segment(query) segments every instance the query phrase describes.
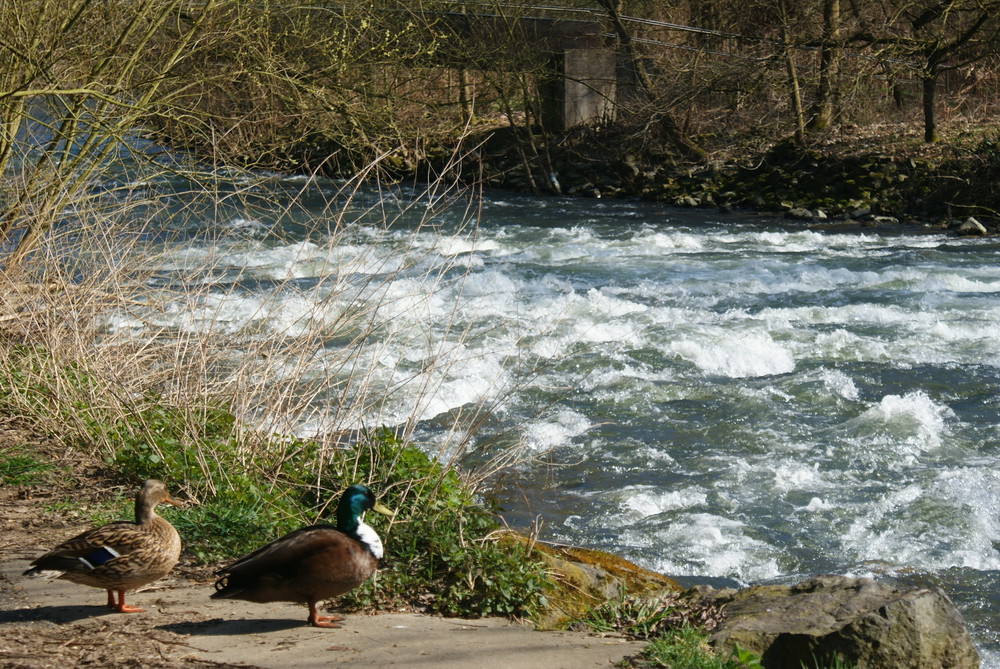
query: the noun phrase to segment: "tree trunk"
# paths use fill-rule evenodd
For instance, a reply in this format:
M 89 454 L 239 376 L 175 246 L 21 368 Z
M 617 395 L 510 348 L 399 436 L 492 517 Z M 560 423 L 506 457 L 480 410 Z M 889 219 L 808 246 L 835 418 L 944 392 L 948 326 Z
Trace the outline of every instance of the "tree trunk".
M 604 8 L 617 36 L 622 50 L 632 66 L 638 82 L 648 100 L 655 102 L 656 98 L 652 82 L 644 64 L 637 54 L 630 34 L 621 18 L 621 0 L 599 0 L 600 5 Z M 659 113 L 661 127 L 675 146 L 690 159 L 704 162 L 707 158 L 705 151 L 689 138 L 681 129 L 668 111 L 664 110 Z
M 840 25 L 840 0 L 824 0 L 824 31 L 820 65 L 819 80 L 816 92 L 816 97 L 810 113 L 808 130 L 819 130 L 827 128 L 833 123 L 837 96 L 837 78 L 839 71 L 841 53 L 840 42 L 841 38 Z
M 691 22 L 692 25 L 705 30 L 717 30 L 719 25 L 719 9 L 717 6 L 717 0 L 691 0 L 690 4 Z M 719 41 L 717 36 L 704 33 L 695 33 L 694 38 L 697 45 L 704 48 L 710 46 Z
M 794 57 L 791 46 L 789 26 L 785 0 L 780 0 L 779 5 L 781 16 L 781 33 L 783 53 L 788 77 L 795 127 L 795 140 L 798 145 L 803 145 L 805 140 L 804 111 L 802 106 L 801 93 Z
M 471 80 L 468 71 L 464 68 L 460 68 L 458 73 L 459 79 L 459 98 L 462 115 L 462 120 L 465 125 L 470 125 L 474 119 L 474 107 Z
M 922 95 L 924 130 L 924 141 L 928 143 L 933 143 L 939 140 L 936 125 L 936 91 L 937 75 L 933 73 L 926 73 L 922 79 Z

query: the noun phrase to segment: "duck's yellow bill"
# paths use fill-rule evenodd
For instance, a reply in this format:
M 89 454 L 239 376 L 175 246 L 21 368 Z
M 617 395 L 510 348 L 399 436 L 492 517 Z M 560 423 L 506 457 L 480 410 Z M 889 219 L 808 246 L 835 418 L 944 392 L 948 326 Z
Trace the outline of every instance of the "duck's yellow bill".
M 376 512 L 390 517 L 394 515 L 394 511 L 390 509 L 382 504 L 377 502 L 371 509 Z

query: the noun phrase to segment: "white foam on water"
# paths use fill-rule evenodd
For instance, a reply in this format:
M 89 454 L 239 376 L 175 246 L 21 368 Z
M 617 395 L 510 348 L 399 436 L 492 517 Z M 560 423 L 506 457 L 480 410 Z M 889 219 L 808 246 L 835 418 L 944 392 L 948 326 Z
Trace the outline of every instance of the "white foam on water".
M 859 397 L 859 391 L 853 379 L 843 372 L 839 370 L 824 368 L 820 373 L 824 386 L 830 393 L 846 400 L 856 401 Z
M 522 284 L 511 277 L 506 273 L 496 268 L 470 274 L 464 278 L 462 290 L 463 297 L 470 298 L 488 298 L 479 300 L 469 308 L 478 315 L 513 315 L 518 308 L 525 308 L 518 299 L 519 294 L 522 290 Z
M 389 419 L 390 424 L 400 424 L 411 418 L 418 420 L 425 420 L 444 414 L 453 409 L 469 405 L 479 404 L 501 392 L 504 384 L 501 380 L 506 377 L 506 373 L 499 369 L 490 370 L 490 365 L 481 368 L 469 370 L 458 378 L 451 376 L 446 380 L 442 379 L 436 384 L 430 384 L 430 390 L 411 395 L 411 404 L 396 404 L 394 420 Z M 386 420 L 381 413 L 376 416 L 370 416 L 370 420 Z
M 270 234 L 273 228 L 272 224 L 265 223 L 259 220 L 240 217 L 235 217 L 222 225 L 228 232 L 252 238 L 262 238 Z
M 554 359 L 563 357 L 576 351 L 580 345 L 591 345 L 612 343 L 618 346 L 638 346 L 640 342 L 640 328 L 627 316 L 647 310 L 645 306 L 607 295 L 597 290 L 591 290 L 584 294 L 562 292 L 539 297 L 531 305 L 517 306 L 519 317 L 525 321 L 534 337 L 530 340 L 529 347 L 530 352 L 542 358 Z
M 819 247 L 820 239 L 816 233 L 806 232 L 794 232 L 774 230 L 766 231 L 732 231 L 721 233 L 714 233 L 709 235 L 712 242 L 724 247 L 748 247 L 762 250 L 769 253 L 792 253 L 796 254 L 815 250 Z
M 841 539 L 848 553 L 859 561 L 881 561 L 903 568 L 907 567 L 930 571 L 958 567 L 986 570 L 1000 570 L 1000 558 L 995 547 L 1000 538 L 1000 486 L 1000 475 L 992 468 L 968 468 L 943 471 L 927 483 L 911 484 L 890 491 L 869 503 L 861 505 L 854 520 Z
M 822 332 L 816 335 L 813 345 L 800 347 L 796 352 L 803 360 L 816 357 L 855 361 L 891 362 L 900 365 L 923 364 L 981 364 L 1000 365 L 1000 339 L 994 336 L 999 325 L 952 324 L 940 321 L 922 324 L 916 320 L 905 328 L 901 324 L 897 334 L 883 332 L 872 336 L 860 335 L 845 328 L 830 332 Z
M 946 405 L 934 401 L 922 391 L 915 391 L 904 395 L 887 395 L 879 402 L 851 421 L 859 437 L 867 442 L 888 445 L 901 454 L 913 454 L 939 448 L 947 428 L 947 422 L 955 413 Z
M 705 329 L 702 337 L 696 339 L 690 336 L 668 344 L 666 350 L 692 363 L 706 373 L 733 378 L 759 377 L 790 373 L 795 369 L 795 360 L 789 349 L 774 340 L 769 332 L 761 330 L 740 333 L 720 328 Z
M 812 497 L 807 505 L 796 507 L 796 512 L 813 513 L 830 510 L 837 508 L 834 504 L 828 502 L 822 498 L 818 497 Z
M 877 253 L 895 244 L 896 237 L 890 245 L 883 236 L 860 234 L 838 234 L 805 230 L 790 230 L 742 231 L 737 228 L 729 228 L 724 232 L 710 232 L 705 235 L 724 251 L 752 251 L 756 253 L 779 254 L 806 254 L 831 257 L 846 257 L 853 258 L 860 254 L 870 254 Z M 914 240 L 921 241 L 919 237 Z
M 778 492 L 785 493 L 794 490 L 814 490 L 820 487 L 827 487 L 828 483 L 819 471 L 818 463 L 807 464 L 803 462 L 784 461 L 779 464 L 768 463 L 767 468 L 773 472 L 773 489 Z
M 846 329 L 839 329 L 832 332 L 824 332 L 817 334 L 810 354 L 802 353 L 806 356 L 840 360 L 863 361 L 878 361 L 892 359 L 892 354 L 898 349 L 879 339 L 860 336 Z
M 451 292 L 429 289 L 423 277 L 398 277 L 379 286 L 375 295 L 371 296 L 368 308 L 375 313 L 380 324 L 390 327 L 396 333 L 406 331 L 411 333 L 407 339 L 430 336 L 431 332 L 440 327 L 454 322 L 454 309 L 450 307 Z M 448 328 L 441 328 L 441 332 L 447 332 Z
M 151 323 L 189 333 L 206 334 L 211 333 L 228 335 L 253 331 L 258 333 L 269 328 L 273 323 L 270 312 L 277 307 L 272 301 L 261 299 L 260 295 L 230 294 L 212 294 L 193 298 L 185 302 L 173 302 L 168 304 L 165 309 L 158 314 L 154 312 L 146 320 Z
M 675 467 L 677 460 L 668 452 L 651 444 L 643 444 L 635 446 L 634 453 L 645 462 L 647 467 Z
M 925 274 L 921 277 L 923 282 L 921 287 L 930 292 L 979 293 L 995 293 L 1000 292 L 1000 279 L 988 276 L 972 277 L 952 272 L 943 273 Z
M 434 250 L 444 256 L 468 255 L 499 250 L 500 244 L 493 240 L 487 240 L 473 239 L 466 237 L 442 236 L 437 238 L 437 242 L 433 247 Z M 480 262 L 475 265 L 479 266 Z
M 740 287 L 748 294 L 761 294 L 768 295 L 788 293 L 796 293 L 807 294 L 832 291 L 847 287 L 876 284 L 881 279 L 876 273 L 869 271 L 855 271 L 843 268 L 830 269 L 821 267 L 814 267 L 803 269 L 782 267 L 759 275 L 753 282 Z
M 276 287 L 265 291 L 249 292 L 238 289 L 219 290 L 202 294 L 181 295 L 158 308 L 145 310 L 140 320 L 129 312 L 118 312 L 107 315 L 106 326 L 111 331 L 135 329 L 137 325 L 177 330 L 195 334 L 242 334 L 252 339 L 268 336 L 296 337 L 307 333 L 329 328 L 342 329 L 349 326 L 351 302 L 364 287 L 345 290 L 341 287 L 333 291 L 322 285 L 316 289 L 303 290 L 296 287 Z
M 622 502 L 625 522 L 633 522 L 668 511 L 674 511 L 704 505 L 707 500 L 707 494 L 705 490 L 699 487 L 690 487 L 678 490 L 663 491 L 652 486 L 643 486 L 635 485 L 622 488 L 616 495 Z
M 502 366 L 498 358 L 460 345 L 449 350 L 388 346 L 382 341 L 349 350 L 321 348 L 311 356 L 307 365 L 298 364 L 298 360 L 272 362 L 266 378 L 297 380 L 304 384 L 312 381 L 329 388 L 336 394 L 335 415 L 315 416 L 295 432 L 300 436 L 310 436 L 330 429 L 332 425 L 339 429 L 358 429 L 373 425 L 398 425 L 410 420 L 426 420 L 460 407 L 490 402 L 506 393 L 513 381 L 509 371 Z
M 639 246 L 648 246 L 660 251 L 670 251 L 686 253 L 703 251 L 705 245 L 702 236 L 680 231 L 664 232 L 657 229 L 648 229 L 635 237 L 635 243 Z
M 811 325 L 838 325 L 854 330 L 860 325 L 877 325 L 884 326 L 901 325 L 910 326 L 917 324 L 937 321 L 938 316 L 933 314 L 917 312 L 902 306 L 866 302 L 837 306 L 816 306 L 794 307 L 780 310 L 790 322 L 799 322 Z
M 708 513 L 682 513 L 672 518 L 666 527 L 653 530 L 650 538 L 648 524 L 644 524 L 641 530 L 626 529 L 621 538 L 627 545 L 642 546 L 655 542 L 657 546 L 670 546 L 669 554 L 654 559 L 653 569 L 665 574 L 684 574 L 731 578 L 746 583 L 774 578 L 782 573 L 777 561 L 777 551 L 763 542 L 745 535 L 746 526 L 739 521 Z
M 946 470 L 939 473 L 935 487 L 945 498 L 954 500 L 954 512 L 964 516 L 964 537 L 952 547 L 963 566 L 994 570 L 1000 569 L 1000 553 L 996 548 L 1000 541 L 1000 474 L 990 462 L 985 466 Z
M 570 336 L 572 341 L 592 344 L 605 343 L 616 343 L 626 345 L 636 345 L 639 341 L 635 327 L 629 323 L 620 321 L 606 322 L 599 320 L 595 322 L 584 323 L 580 322 L 576 323 Z
M 562 409 L 556 411 L 543 420 L 532 422 L 522 428 L 522 443 L 536 453 L 546 452 L 558 447 L 565 446 L 571 443 L 573 439 L 587 432 L 593 426 L 592 421 L 581 413 L 568 409 Z
M 980 656 L 981 669 L 1000 669 L 1000 651 L 982 647 L 977 645 L 977 649 Z
M 548 235 L 546 240 L 541 243 L 535 243 L 522 247 L 517 254 L 519 259 L 530 262 L 555 265 L 570 264 L 575 261 L 582 259 L 590 260 L 608 255 L 608 245 L 596 237 L 592 231 L 583 227 L 571 228 L 551 228 L 547 231 Z
M 591 289 L 586 292 L 586 312 L 592 314 L 593 319 L 598 322 L 611 319 L 619 319 L 643 314 L 650 309 L 647 305 L 624 299 L 607 291 L 595 289 Z
M 526 309 L 518 301 L 520 286 L 498 271 L 487 277 L 474 272 L 459 280 L 441 280 L 442 272 L 455 266 L 450 260 L 357 244 L 322 245 L 306 241 L 278 246 L 245 241 L 172 251 L 163 256 L 161 267 L 165 272 L 198 271 L 207 283 L 225 276 L 269 278 L 281 283 L 254 292 L 228 287 L 208 293 L 177 296 L 162 309 L 150 309 L 140 318 L 126 311 L 108 316 L 107 330 L 132 332 L 160 328 L 207 334 L 239 335 L 258 340 L 274 336 L 293 337 L 319 332 L 357 342 L 349 349 L 298 349 L 292 358 L 267 360 L 276 379 L 299 380 L 314 387 L 325 383 L 331 388 L 356 388 L 346 392 L 358 405 L 338 409 L 338 427 L 347 428 L 427 419 L 459 407 L 497 397 L 509 387 L 511 370 L 504 367 L 503 358 L 516 352 L 520 334 L 511 315 Z M 318 410 L 304 417 L 299 434 L 331 429 Z M 608 340 L 621 338 L 622 329 L 591 327 L 582 334 L 590 339 Z M 437 243 L 437 253 L 471 255 L 474 246 L 457 241 L 451 245 Z M 528 314 L 521 314 L 534 323 L 543 323 L 547 313 L 535 314 L 536 302 L 528 302 Z M 355 229 L 355 238 L 385 239 L 378 229 Z M 315 285 L 299 287 L 287 282 L 310 277 L 322 279 Z M 483 317 L 491 312 L 500 319 L 494 324 L 485 323 Z M 349 281 L 331 275 L 332 271 L 349 277 Z
M 254 270 L 255 276 L 264 276 L 279 281 L 319 276 L 330 273 L 332 265 L 329 257 L 320 246 L 311 242 L 304 241 L 276 247 L 259 246 L 241 253 L 232 253 L 227 256 L 226 263 L 236 267 Z
M 307 241 L 276 245 L 258 241 L 226 242 L 202 246 L 171 249 L 163 253 L 158 262 L 159 270 L 199 272 L 211 278 L 211 271 L 250 278 L 265 278 L 277 281 L 322 277 L 334 274 L 373 275 L 397 272 L 403 268 L 403 256 L 368 245 L 361 245 L 344 242 L 319 244 Z

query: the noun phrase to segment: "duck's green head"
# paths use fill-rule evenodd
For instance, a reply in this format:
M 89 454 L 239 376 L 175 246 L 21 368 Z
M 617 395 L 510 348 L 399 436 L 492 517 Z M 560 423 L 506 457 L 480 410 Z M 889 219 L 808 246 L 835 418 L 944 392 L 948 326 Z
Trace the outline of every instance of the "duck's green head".
M 336 512 L 338 529 L 349 532 L 357 528 L 363 514 L 368 510 L 372 510 L 376 512 L 391 516 L 393 512 L 383 505 L 377 502 L 374 494 L 367 486 L 356 484 L 349 487 L 342 495 Z

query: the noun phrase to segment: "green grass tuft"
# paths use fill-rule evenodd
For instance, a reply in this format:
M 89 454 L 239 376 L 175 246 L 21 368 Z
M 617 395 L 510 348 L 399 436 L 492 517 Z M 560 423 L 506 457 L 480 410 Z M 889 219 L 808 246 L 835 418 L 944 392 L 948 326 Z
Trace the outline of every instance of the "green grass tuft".
M 625 595 L 615 600 L 608 600 L 593 608 L 581 622 L 598 632 L 616 632 L 634 639 L 645 640 L 654 639 L 669 631 L 685 627 L 690 627 L 711 631 L 724 619 L 724 613 L 720 607 L 686 598 L 678 591 L 668 591 L 656 596 L 638 595 Z
M 636 669 L 667 667 L 671 669 L 760 669 L 760 657 L 737 647 L 725 655 L 718 654 L 709 646 L 706 633 L 695 627 L 686 625 L 668 631 L 650 642 L 638 658 L 632 658 L 629 665 Z
M 29 453 L 13 448 L 0 449 L 0 485 L 32 485 L 43 483 L 52 469 L 52 465 Z
M 666 667 L 673 669 L 760 669 L 760 656 L 736 646 L 721 653 L 709 645 L 708 635 L 724 618 L 722 609 L 713 605 L 705 605 L 683 597 L 680 593 L 671 591 L 658 596 L 624 596 L 617 600 L 609 600 L 592 609 L 582 622 L 590 628 L 603 633 L 615 632 L 633 639 L 650 641 L 639 656 L 626 659 L 624 664 L 635 669 Z

